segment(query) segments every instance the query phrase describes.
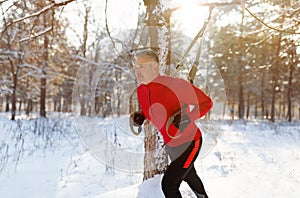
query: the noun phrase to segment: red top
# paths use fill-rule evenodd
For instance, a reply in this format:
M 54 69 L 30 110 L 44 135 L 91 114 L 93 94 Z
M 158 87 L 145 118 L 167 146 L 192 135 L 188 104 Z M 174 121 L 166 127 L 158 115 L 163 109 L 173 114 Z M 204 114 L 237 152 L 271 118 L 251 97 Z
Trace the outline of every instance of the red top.
M 187 81 L 182 79 L 159 75 L 151 82 L 147 84 L 141 84 L 137 89 L 138 100 L 139 100 L 142 112 L 148 120 L 152 122 L 162 134 L 165 143 L 170 146 L 177 146 L 193 140 L 198 140 L 201 136 L 201 131 L 196 125 L 194 121 L 203 116 L 212 108 L 212 100 L 204 92 Z M 181 135 L 176 138 L 179 132 L 179 130 L 171 123 L 167 134 L 166 127 L 167 120 L 182 108 L 186 104 L 193 106 L 188 108 L 186 113 L 191 120 L 190 123 Z

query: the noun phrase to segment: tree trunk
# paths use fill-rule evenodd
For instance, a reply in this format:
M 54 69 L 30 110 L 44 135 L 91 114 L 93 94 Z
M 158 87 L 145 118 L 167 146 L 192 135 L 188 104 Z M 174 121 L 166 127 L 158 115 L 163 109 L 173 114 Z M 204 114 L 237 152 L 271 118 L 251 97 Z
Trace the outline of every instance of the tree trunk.
M 261 89 L 260 87 L 261 93 L 261 99 L 260 97 L 261 101 L 261 111 L 262 119 L 266 118 L 265 117 L 265 97 L 264 92 L 265 94 L 264 86 L 264 82 L 265 74 L 263 71 L 261 82 Z
M 12 88 L 13 88 L 11 96 L 11 120 L 15 120 L 16 112 L 16 97 L 17 83 L 18 67 L 16 69 L 13 61 L 13 59 L 12 61 L 10 57 L 9 60 L 10 63 L 12 76 L 13 84 Z
M 254 116 L 255 120 L 257 118 L 258 110 L 258 103 L 256 98 L 255 100 L 255 105 Z
M 241 85 L 240 83 L 239 88 L 239 100 L 238 111 L 239 119 L 244 119 L 244 107 L 245 109 L 244 104 L 244 98 L 243 89 L 242 80 L 240 80 Z
M 21 112 L 22 108 L 23 101 L 24 100 L 20 99 L 19 104 L 18 111 Z
M 42 117 L 46 117 L 46 78 L 42 77 L 44 78 L 41 78 L 41 85 L 40 96 L 41 94 L 40 103 L 40 116 Z M 44 72 L 43 73 L 44 75 Z
M 41 83 L 40 92 L 40 116 L 42 117 L 46 117 L 46 83 L 47 85 L 46 76 L 46 70 L 48 63 L 48 39 L 46 35 L 44 38 L 44 47 L 42 71 L 42 75 L 40 83 Z
M 83 36 L 82 43 L 83 43 L 81 48 L 82 50 L 82 55 L 85 59 L 86 57 L 87 46 L 88 32 L 88 20 L 90 9 L 91 8 L 87 5 L 85 5 L 85 12 L 83 28 Z M 82 85 L 83 89 L 85 89 L 82 93 L 83 96 L 80 99 L 80 106 L 81 108 L 80 115 L 86 115 L 88 110 L 88 100 L 86 97 L 87 93 L 89 89 L 88 85 Z M 89 84 L 87 80 L 86 82 L 82 82 L 88 84 Z M 90 66 L 86 65 L 87 69 Z
M 57 106 L 58 104 L 57 111 L 60 112 L 62 111 L 62 100 L 61 102 L 62 98 L 62 93 L 60 89 L 58 96 L 58 99 L 57 104 L 58 102 Z
M 121 98 L 122 90 L 119 85 L 118 87 L 117 85 L 116 90 L 116 101 L 117 99 L 116 104 L 117 102 L 115 109 L 116 107 L 117 115 L 119 118 L 121 114 Z M 121 71 L 122 72 L 121 70 L 117 69 L 116 69 L 114 74 L 115 76 L 115 81 L 118 82 L 120 81 L 122 75 Z
M 144 166 L 144 176 L 143 180 L 146 180 L 155 176 L 156 174 L 160 174 L 164 173 L 167 167 L 168 160 L 167 155 L 165 151 L 162 146 L 163 145 L 163 141 L 160 135 L 158 130 L 149 122 L 146 122 L 144 126 L 145 134 L 144 147 L 145 147 Z
M 247 101 L 246 114 L 246 119 L 249 119 L 250 111 L 250 104 L 251 106 L 250 99 L 250 94 L 248 94 L 247 97 Z
M 289 70 L 288 87 L 287 95 L 288 105 L 288 109 L 287 113 L 288 121 L 291 122 L 292 120 L 292 92 L 293 84 L 292 86 L 294 72 L 295 68 L 295 66 L 297 63 L 297 58 L 296 45 L 295 47 L 293 42 L 292 44 L 293 46 L 289 52 L 290 52 L 290 56 L 291 62 L 289 64 Z
M 0 111 L 3 111 L 3 99 L 4 98 L 0 97 Z
M 29 97 L 27 100 L 26 114 L 28 117 L 30 113 L 32 110 L 33 106 L 33 102 Z
M 271 122 L 275 122 L 275 111 L 276 95 L 277 83 L 274 83 L 272 90 L 272 94 L 271 107 L 271 113 L 270 117 L 271 116 L 270 118 Z M 277 81 L 276 80 L 276 76 L 275 78 L 273 73 L 273 82 Z
M 244 25 L 244 10 L 243 8 L 242 14 L 242 18 L 240 26 L 240 34 L 239 41 L 240 39 L 239 45 L 240 45 L 239 49 L 238 49 L 241 53 L 238 53 L 238 57 L 239 71 L 238 75 L 239 91 L 239 96 L 238 113 L 239 119 L 244 119 L 244 113 L 245 109 L 244 104 L 244 84 L 243 86 L 244 80 L 244 76 L 243 71 L 244 73 L 244 63 L 242 60 L 242 58 L 243 54 L 242 54 L 244 46 L 243 35 L 244 29 L 243 31 Z
M 25 113 L 28 117 L 31 110 L 30 109 L 31 107 L 29 106 L 32 106 L 32 102 L 30 98 L 31 94 L 30 96 L 29 84 L 29 81 L 30 77 L 27 77 L 26 80 L 26 97 L 24 107 Z
M 6 103 L 5 108 L 5 112 L 9 112 L 9 101 L 10 97 L 8 93 L 6 96 Z
M 281 96 L 279 103 L 279 107 L 278 108 L 279 110 L 278 115 L 278 119 L 280 119 L 282 115 L 282 109 L 284 105 L 283 104 L 283 99 Z
M 272 68 L 272 84 L 273 82 L 272 93 L 271 110 L 271 119 L 270 117 L 271 122 L 275 122 L 275 112 L 276 96 L 278 89 L 278 74 L 280 63 L 280 54 L 281 48 L 282 34 L 280 31 L 277 43 L 276 60 L 274 65 L 273 63 L 271 70 Z M 283 24 L 284 20 L 284 15 L 283 17 L 282 15 L 280 20 L 282 21 L 280 27 L 281 28 L 283 28 L 282 22 Z
M 11 100 L 11 106 L 12 104 L 11 111 L 11 120 L 15 120 L 16 112 L 16 96 L 17 82 L 17 78 L 16 74 L 13 74 L 13 90 Z
M 163 147 L 163 141 L 158 131 L 149 121 L 144 124 L 145 137 L 144 142 L 145 149 L 144 166 L 144 181 L 155 176 L 153 175 L 164 173 L 166 169 L 168 164 L 168 160 L 167 155 Z M 147 8 L 147 24 L 150 29 L 150 43 L 151 47 L 154 51 L 158 52 L 158 31 L 160 27 L 158 25 L 158 21 L 163 18 L 163 14 L 158 15 L 153 13 L 154 9 L 160 2 L 156 0 L 154 1 L 144 0 L 144 3 Z M 170 62 L 170 55 L 168 54 L 167 57 L 166 64 Z M 169 48 L 170 44 L 165 47 L 169 49 L 167 53 L 171 53 Z M 169 71 L 168 66 L 164 72 Z M 161 62 L 161 65 L 165 64 Z
M 231 119 L 234 120 L 235 114 L 235 109 L 234 111 L 235 104 L 233 99 L 231 102 Z
M 48 56 L 49 40 L 47 35 L 45 35 L 44 38 L 43 54 L 42 69 L 42 74 L 40 82 L 41 83 L 40 88 L 40 116 L 42 117 L 46 117 L 46 87 L 47 83 L 46 76 L 47 75 L 46 70 L 48 67 Z M 47 15 L 44 15 L 43 17 L 43 21 L 45 29 L 46 29 L 47 25 Z

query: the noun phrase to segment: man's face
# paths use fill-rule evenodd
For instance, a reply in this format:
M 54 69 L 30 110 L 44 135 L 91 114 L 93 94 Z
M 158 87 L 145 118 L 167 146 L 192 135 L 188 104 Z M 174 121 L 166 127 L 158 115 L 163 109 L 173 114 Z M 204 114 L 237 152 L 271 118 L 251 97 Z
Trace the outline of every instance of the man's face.
M 153 61 L 151 58 L 145 57 L 140 57 L 136 59 L 135 64 L 135 74 L 137 78 L 138 83 L 147 84 L 150 82 L 159 74 L 158 69 L 158 63 Z

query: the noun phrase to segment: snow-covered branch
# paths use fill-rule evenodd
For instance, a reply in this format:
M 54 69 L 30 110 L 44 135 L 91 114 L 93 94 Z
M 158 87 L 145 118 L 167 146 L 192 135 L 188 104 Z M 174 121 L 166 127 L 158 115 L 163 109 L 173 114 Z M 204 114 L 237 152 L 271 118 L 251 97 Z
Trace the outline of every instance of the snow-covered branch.
M 262 24 L 270 29 L 274 30 L 278 32 L 293 34 L 300 34 L 300 32 L 294 32 L 287 30 L 289 27 L 287 28 L 280 28 L 280 29 L 276 27 L 273 27 L 266 23 L 261 19 L 257 17 L 254 13 L 249 10 L 248 8 L 244 7 L 245 10 L 253 17 Z M 294 26 L 293 24 L 292 26 Z
M 13 20 L 11 24 L 8 25 L 10 25 L 16 23 L 17 23 L 26 19 L 41 15 L 43 13 L 51 9 L 54 5 L 54 3 L 53 3 L 49 5 L 36 12 L 20 18 Z
M 46 28 L 46 29 L 39 32 L 26 38 L 20 39 L 19 42 L 22 42 L 30 40 L 38 37 L 45 34 L 53 29 L 51 28 L 53 27 L 50 27 Z
M 9 0 L 1 0 L 0 3 L 1 4 Z
M 17 54 L 21 52 L 15 51 L 8 50 L 10 51 L 0 51 L 0 56 L 5 56 L 6 59 L 8 57 L 6 56 L 11 56 L 16 57 L 19 55 Z
M 93 65 L 98 65 L 100 64 L 96 62 L 84 57 L 78 55 L 74 55 L 73 58 L 76 59 L 86 62 Z
M 205 2 L 196 4 L 195 6 L 203 6 L 216 7 L 229 6 L 238 5 L 242 3 L 240 0 L 235 0 L 237 1 L 227 2 Z M 175 7 L 169 10 L 172 12 L 178 10 L 182 8 L 182 6 L 179 6 Z
M 293 16 L 297 14 L 300 12 L 300 7 L 297 8 L 292 10 L 288 10 L 287 13 L 289 14 L 286 14 L 286 17 L 293 18 L 291 17 L 295 17 Z
M 19 77 L 18 76 L 18 80 L 21 80 L 29 76 L 32 77 L 38 78 L 37 79 L 41 77 L 41 76 L 40 72 L 36 71 L 32 71 L 34 72 L 29 72 Z
M 76 0 L 65 0 L 67 1 L 55 2 L 55 1 L 52 3 L 46 6 L 40 10 L 34 13 L 26 15 L 26 16 L 13 20 L 11 23 L 7 24 L 3 31 L 1 32 L 3 32 L 9 27 L 14 24 L 22 21 L 26 19 L 34 17 L 39 16 L 42 14 L 55 7 L 59 7 L 62 6 L 67 5 L 67 4 L 72 2 Z
M 265 37 L 258 41 L 254 43 L 250 43 L 248 47 L 249 48 L 246 48 L 245 52 L 248 52 L 252 47 L 257 46 L 258 46 L 264 42 L 275 34 L 275 32 L 271 32 L 271 33 L 265 36 Z
M 30 64 L 24 64 L 19 67 L 24 68 L 30 68 L 34 70 L 42 70 L 40 68 L 34 65 Z
M 298 23 L 300 23 L 300 19 L 298 19 L 294 18 L 293 20 Z
M 53 2 L 53 3 L 47 6 L 46 6 L 40 10 L 36 12 L 23 17 L 15 20 L 11 23 L 16 23 L 24 20 L 30 18 L 37 16 L 38 16 L 54 7 L 57 7 L 67 5 L 67 4 L 72 2 L 76 0 L 66 0 L 68 1 L 64 1 L 57 3 L 58 2 Z

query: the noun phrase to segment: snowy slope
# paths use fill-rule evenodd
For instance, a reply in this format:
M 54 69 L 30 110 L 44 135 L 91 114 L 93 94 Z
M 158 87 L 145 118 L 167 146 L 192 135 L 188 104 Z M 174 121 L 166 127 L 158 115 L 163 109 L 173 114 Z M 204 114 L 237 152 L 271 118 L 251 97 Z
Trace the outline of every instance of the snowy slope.
M 300 169 L 300 128 L 299 123 L 289 124 L 284 123 L 274 124 L 270 124 L 263 122 L 255 122 L 241 123 L 237 122 L 232 124 L 217 122 L 214 124 L 221 125 L 223 131 L 218 138 L 218 144 L 206 158 L 196 160 L 196 166 L 198 171 L 202 178 L 210 197 L 222 198 L 225 197 L 234 197 L 238 198 L 245 197 L 275 197 L 281 198 L 288 197 L 300 197 L 299 181 Z M 141 198 L 146 197 L 164 197 L 161 193 L 159 184 L 161 177 L 157 177 L 149 181 L 147 181 L 137 187 L 133 186 L 115 191 L 106 193 L 102 197 L 116 197 L 121 194 L 126 196 L 126 192 L 138 192 L 137 197 Z M 187 186 L 184 184 L 182 189 L 183 197 L 193 197 Z M 127 197 L 134 197 L 129 194 Z
M 25 121 L 13 122 L 0 116 L 0 144 L 1 152 L 0 166 L 1 170 L 0 177 L 0 196 L 6 198 L 76 197 L 107 198 L 113 197 L 144 198 L 159 198 L 163 197 L 160 186 L 161 175 L 142 183 L 142 174 L 138 173 L 122 172 L 116 170 L 106 169 L 105 165 L 96 160 L 91 153 L 85 149 L 73 127 L 71 118 L 50 119 L 46 120 L 34 119 Z M 250 122 L 240 122 L 210 121 L 213 125 L 219 127 L 210 130 L 216 130 L 217 138 L 217 144 L 206 157 L 197 159 L 195 163 L 197 171 L 201 176 L 208 193 L 212 198 L 253 197 L 296 198 L 300 197 L 299 187 L 300 183 L 300 123 L 272 123 L 256 121 Z M 181 187 L 183 197 L 194 197 L 187 185 L 183 183 Z M 43 130 L 34 130 L 35 126 L 44 127 Z M 32 132 L 44 131 L 38 136 Z M 19 142 L 21 136 L 23 141 Z

